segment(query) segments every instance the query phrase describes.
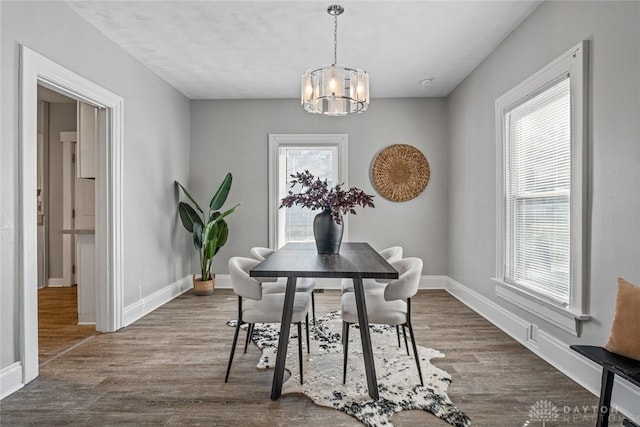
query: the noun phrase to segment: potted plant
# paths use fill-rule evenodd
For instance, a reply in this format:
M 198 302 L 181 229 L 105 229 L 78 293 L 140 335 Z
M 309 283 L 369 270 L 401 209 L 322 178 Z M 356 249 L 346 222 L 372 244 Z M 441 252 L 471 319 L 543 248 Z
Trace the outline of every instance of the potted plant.
M 232 184 L 232 174 L 228 172 L 209 204 L 209 208 L 206 216 L 204 211 L 182 184 L 175 182 L 191 202 L 193 206 L 185 202 L 179 202 L 178 207 L 180 219 L 184 227 L 192 234 L 194 247 L 198 250 L 200 261 L 201 274 L 198 279 L 194 274 L 194 294 L 199 295 L 210 295 L 215 285 L 215 276 L 212 271 L 213 258 L 222 247 L 226 244 L 229 230 L 224 218 L 233 213 L 239 204 L 223 212 L 219 212 L 226 200 Z
M 341 184 L 329 188 L 327 180 L 322 180 L 316 177 L 306 170 L 291 175 L 291 188 L 299 183 L 305 191 L 295 194 L 290 190 L 288 195 L 281 200 L 280 208 L 297 205 L 314 210 L 319 209 L 323 211 L 315 216 L 313 227 L 318 253 L 339 253 L 343 232 L 343 225 L 342 216 L 348 213 L 356 215 L 355 206 L 374 207 L 373 196 L 367 194 L 362 190 L 353 186 L 348 190 L 344 190 Z

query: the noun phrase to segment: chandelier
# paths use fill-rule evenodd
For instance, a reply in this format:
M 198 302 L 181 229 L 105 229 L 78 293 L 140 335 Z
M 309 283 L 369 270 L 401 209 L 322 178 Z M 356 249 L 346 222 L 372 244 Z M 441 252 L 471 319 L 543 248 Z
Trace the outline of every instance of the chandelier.
M 345 11 L 341 5 L 332 5 L 328 7 L 327 12 L 334 17 L 334 56 L 332 65 L 316 69 L 310 69 L 302 74 L 301 102 L 307 112 L 333 116 L 342 116 L 353 113 L 361 113 L 367 110 L 369 103 L 369 78 L 367 73 L 360 69 L 354 69 L 337 64 L 337 17 Z

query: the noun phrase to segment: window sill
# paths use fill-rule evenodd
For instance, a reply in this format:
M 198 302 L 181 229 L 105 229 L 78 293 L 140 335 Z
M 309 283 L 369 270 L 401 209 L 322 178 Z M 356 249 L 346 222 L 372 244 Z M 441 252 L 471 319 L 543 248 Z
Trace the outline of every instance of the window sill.
M 581 330 L 581 322 L 589 320 L 591 317 L 586 314 L 574 312 L 568 308 L 556 305 L 522 289 L 516 287 L 494 278 L 491 279 L 496 283 L 495 291 L 497 296 L 529 312 L 546 321 L 575 336 L 580 336 Z

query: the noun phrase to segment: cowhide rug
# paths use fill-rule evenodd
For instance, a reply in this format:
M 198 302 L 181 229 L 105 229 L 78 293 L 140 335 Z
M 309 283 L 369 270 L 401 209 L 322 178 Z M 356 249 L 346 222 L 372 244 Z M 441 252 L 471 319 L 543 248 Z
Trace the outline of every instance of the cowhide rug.
M 451 375 L 430 363 L 431 358 L 444 358 L 444 353 L 426 347 L 418 346 L 424 383 L 421 387 L 413 354 L 408 356 L 403 342 L 402 348 L 398 348 L 395 327 L 380 325 L 370 326 L 380 399 L 374 401 L 368 394 L 359 330 L 357 325 L 352 325 L 349 336 L 349 354 L 346 386 L 342 384 L 343 350 L 341 340 L 342 319 L 339 312 L 331 312 L 317 319 L 316 327 L 311 326 L 311 354 L 306 353 L 306 342 L 303 336 L 304 354 L 304 384 L 300 385 L 297 350 L 297 332 L 293 325 L 286 366 L 291 375 L 283 385 L 282 394 L 302 393 L 319 405 L 337 409 L 354 417 L 367 426 L 392 426 L 391 417 L 399 411 L 419 409 L 429 412 L 454 426 L 465 427 L 470 425 L 470 419 L 452 403 L 447 394 L 448 387 L 451 382 Z M 274 368 L 280 324 L 255 324 L 252 341 L 263 351 L 257 365 L 259 369 Z M 227 323 L 235 328 L 235 320 Z

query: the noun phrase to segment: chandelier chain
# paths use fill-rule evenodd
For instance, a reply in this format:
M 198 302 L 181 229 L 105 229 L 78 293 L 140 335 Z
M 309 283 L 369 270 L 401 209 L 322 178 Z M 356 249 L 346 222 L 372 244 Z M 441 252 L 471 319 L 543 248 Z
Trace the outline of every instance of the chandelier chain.
M 337 14 L 335 14 L 334 17 L 334 58 L 333 65 L 336 65 L 337 63 L 337 26 L 338 28 L 337 19 Z

